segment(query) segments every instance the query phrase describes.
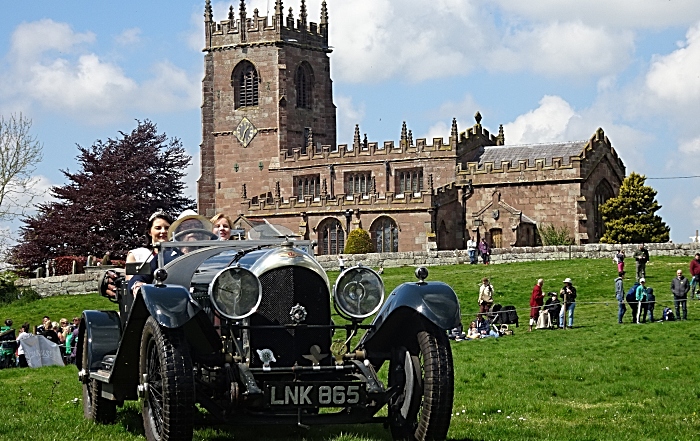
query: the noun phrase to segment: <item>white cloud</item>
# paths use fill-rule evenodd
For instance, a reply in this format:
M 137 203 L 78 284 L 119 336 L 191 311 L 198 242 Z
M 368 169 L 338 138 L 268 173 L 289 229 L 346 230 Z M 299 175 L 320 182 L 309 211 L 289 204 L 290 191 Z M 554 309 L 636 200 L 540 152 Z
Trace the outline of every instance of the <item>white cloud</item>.
M 694 27 L 690 28 L 686 35 L 686 41 L 683 46 L 670 54 L 656 58 L 653 62 L 646 77 L 646 84 L 649 89 L 660 98 L 681 104 L 696 103 L 700 98 L 700 24 L 696 24 Z
M 419 136 L 414 135 L 414 139 L 421 138 L 426 138 L 429 143 L 432 143 L 433 138 L 442 138 L 446 143 L 450 136 L 452 119 L 456 117 L 459 133 L 463 132 L 474 124 L 474 119 L 475 109 L 479 109 L 479 105 L 470 94 L 466 94 L 462 100 L 457 102 L 451 101 L 444 102 L 437 110 L 430 110 L 428 118 L 437 120 L 432 126 L 428 128 L 427 133 Z
M 570 120 L 577 114 L 566 101 L 557 96 L 545 96 L 539 102 L 540 106 L 536 109 L 517 117 L 513 122 L 504 125 L 504 131 L 507 144 L 545 143 L 564 140 Z
M 601 25 L 616 28 L 635 29 L 639 28 L 656 29 L 671 26 L 685 26 L 698 18 L 698 4 L 696 0 L 678 0 L 666 1 L 650 0 L 646 1 L 632 0 L 579 0 L 575 1 L 545 0 L 528 1 L 516 0 L 494 0 L 493 3 L 497 4 L 505 14 L 519 16 L 526 19 L 542 21 L 570 20 L 574 17 L 590 25 Z
M 200 101 L 200 81 L 165 60 L 153 65 L 153 77 L 140 83 L 133 79 L 119 66 L 103 59 L 97 54 L 86 50 L 85 43 L 94 43 L 94 35 L 90 33 L 76 33 L 66 23 L 57 23 L 50 20 L 20 24 L 12 34 L 11 65 L 9 72 L 0 72 L 4 77 L 0 98 L 4 101 L 16 102 L 22 108 L 38 106 L 92 123 L 102 123 L 122 119 L 134 110 L 149 111 L 179 111 L 185 108 L 196 108 Z M 131 34 L 132 41 L 137 32 L 129 29 L 123 36 Z M 43 38 L 36 38 L 41 28 Z M 53 37 L 47 39 L 47 33 Z
M 361 123 L 365 115 L 365 107 L 363 103 L 356 104 L 351 97 L 339 95 L 335 95 L 334 100 L 337 110 L 337 140 L 339 144 L 352 144 L 354 135 L 354 126 Z
M 131 45 L 140 42 L 141 38 L 141 30 L 138 28 L 130 28 L 125 30 L 115 37 L 116 42 L 121 45 Z
M 699 137 L 683 142 L 679 145 L 679 152 L 696 155 L 700 152 L 700 137 Z

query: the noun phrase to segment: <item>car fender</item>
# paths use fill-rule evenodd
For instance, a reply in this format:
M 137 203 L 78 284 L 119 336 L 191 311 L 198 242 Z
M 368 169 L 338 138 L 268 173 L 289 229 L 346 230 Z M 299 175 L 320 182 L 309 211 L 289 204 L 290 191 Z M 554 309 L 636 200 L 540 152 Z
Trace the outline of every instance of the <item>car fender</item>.
M 153 316 L 160 325 L 169 328 L 178 328 L 183 326 L 197 314 L 201 309 L 199 305 L 192 299 L 188 290 L 182 286 L 176 285 L 143 285 L 140 289 L 141 296 L 151 316 Z
M 456 294 L 450 286 L 442 282 L 431 281 L 427 282 L 405 283 L 396 288 L 388 297 L 386 301 L 372 322 L 372 327 L 361 339 L 358 348 L 373 351 L 385 352 L 390 350 L 393 345 L 403 337 L 423 329 L 427 323 L 431 324 L 442 330 L 447 330 L 458 326 L 461 320 L 459 302 Z
M 115 354 L 119 345 L 121 333 L 121 324 L 118 312 L 114 311 L 107 311 L 87 310 L 82 312 L 82 318 L 79 330 L 79 334 L 76 350 L 76 363 L 79 370 L 83 369 L 87 372 L 93 372 L 100 368 L 103 357 L 108 354 Z M 88 359 L 89 366 L 82 366 L 83 362 L 84 339 L 87 339 Z

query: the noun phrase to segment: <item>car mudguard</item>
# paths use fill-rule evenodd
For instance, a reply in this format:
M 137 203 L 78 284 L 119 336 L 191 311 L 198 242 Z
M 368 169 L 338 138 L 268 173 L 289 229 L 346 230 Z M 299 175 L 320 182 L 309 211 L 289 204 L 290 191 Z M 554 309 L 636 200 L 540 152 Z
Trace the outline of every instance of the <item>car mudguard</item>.
M 104 356 L 108 354 L 115 354 L 119 345 L 121 333 L 121 323 L 119 315 L 116 311 L 107 311 L 87 310 L 82 312 L 82 317 L 76 351 L 76 363 L 79 370 L 83 369 L 87 372 L 95 371 L 99 369 Z M 84 340 L 82 339 L 87 339 L 88 359 L 89 366 L 82 366 L 83 362 L 83 358 Z
M 207 315 L 191 297 L 187 289 L 181 286 L 165 285 L 143 285 L 135 298 L 123 331 L 108 383 L 114 384 L 114 395 L 120 400 L 137 399 L 136 388 L 139 381 L 138 375 L 141 340 L 144 326 L 149 316 L 153 316 L 161 326 L 171 328 L 182 327 L 193 354 L 208 354 L 221 352 L 222 344 L 219 336 Z
M 426 321 L 439 328 L 445 330 L 457 327 L 461 320 L 459 302 L 456 294 L 450 286 L 442 282 L 426 282 L 404 283 L 398 287 L 391 293 L 373 321 L 372 327 L 362 338 L 357 349 L 365 349 L 369 352 L 387 352 L 407 335 L 412 335 L 425 327 Z
M 141 295 L 148 310 L 160 325 L 169 328 L 178 328 L 182 326 L 195 316 L 201 309 L 197 303 L 192 299 L 188 290 L 182 286 L 176 285 L 143 285 L 140 289 Z

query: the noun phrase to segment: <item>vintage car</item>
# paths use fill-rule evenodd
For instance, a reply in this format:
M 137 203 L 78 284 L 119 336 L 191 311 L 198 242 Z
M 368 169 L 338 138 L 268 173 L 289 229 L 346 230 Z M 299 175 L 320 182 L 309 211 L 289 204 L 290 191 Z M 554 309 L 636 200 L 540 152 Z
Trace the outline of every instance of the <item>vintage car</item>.
M 104 277 L 99 292 L 107 296 L 106 283 L 117 283 L 119 311 L 83 311 L 76 360 L 83 388 L 84 417 L 104 424 L 116 421 L 116 409 L 129 400 L 141 400 L 144 427 L 147 440 L 192 440 L 195 413 L 204 410 L 221 423 L 262 425 L 285 424 L 304 426 L 323 424 L 384 423 L 395 439 L 445 439 L 450 424 L 453 401 L 453 369 L 451 348 L 445 331 L 461 322 L 457 294 L 445 283 L 426 280 L 428 272 L 424 267 L 415 270 L 418 281 L 401 284 L 386 299 L 381 277 L 369 267 L 357 266 L 341 272 L 331 292 L 328 275 L 314 257 L 312 243 L 281 238 L 272 241 L 210 240 L 206 225 L 183 234 L 175 233 L 175 241 L 160 243 L 152 257 L 158 261 L 153 283 L 142 285 L 134 296 L 127 288 L 123 275 Z M 149 262 L 127 265 L 126 275 L 150 272 Z M 377 376 L 385 362 L 387 374 Z M 332 315 L 331 301 L 337 314 Z

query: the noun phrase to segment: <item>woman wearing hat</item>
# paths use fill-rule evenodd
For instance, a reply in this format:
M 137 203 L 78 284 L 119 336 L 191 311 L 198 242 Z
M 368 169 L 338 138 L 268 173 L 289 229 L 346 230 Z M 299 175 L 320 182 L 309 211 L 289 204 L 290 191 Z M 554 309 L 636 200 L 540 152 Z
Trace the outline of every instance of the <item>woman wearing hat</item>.
M 568 327 L 573 327 L 574 313 L 576 296 L 578 296 L 570 278 L 567 278 L 563 281 L 564 285 L 560 292 L 561 298 L 564 305 L 560 312 L 559 319 L 559 326 L 564 327 L 565 312 L 568 311 Z

